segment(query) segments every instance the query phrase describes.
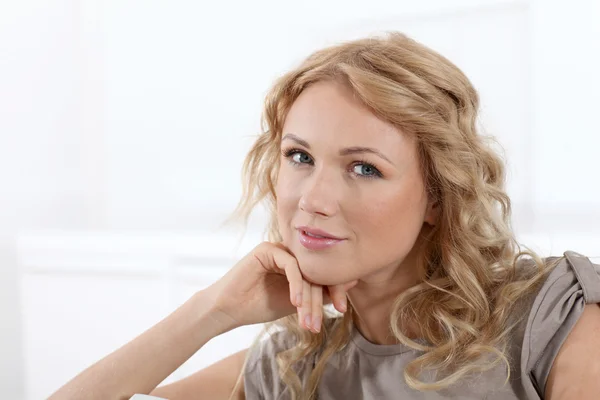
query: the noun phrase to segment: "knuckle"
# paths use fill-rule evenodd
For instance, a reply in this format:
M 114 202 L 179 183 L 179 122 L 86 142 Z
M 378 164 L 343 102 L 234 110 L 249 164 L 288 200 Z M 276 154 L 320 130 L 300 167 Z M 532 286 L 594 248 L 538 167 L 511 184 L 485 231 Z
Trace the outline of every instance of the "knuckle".
M 272 249 L 272 247 L 271 243 L 267 241 L 264 241 L 262 242 L 256 246 L 257 251 L 258 250 L 265 251 L 271 249 Z
M 260 258 L 262 254 L 266 253 L 268 249 L 267 244 L 266 246 L 265 242 L 263 242 L 255 246 L 251 253 L 254 258 Z

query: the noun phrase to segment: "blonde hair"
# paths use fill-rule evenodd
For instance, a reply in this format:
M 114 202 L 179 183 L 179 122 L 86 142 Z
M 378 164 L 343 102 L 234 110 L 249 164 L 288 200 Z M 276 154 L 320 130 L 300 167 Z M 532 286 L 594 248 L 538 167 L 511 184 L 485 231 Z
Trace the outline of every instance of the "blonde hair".
M 261 133 L 245 159 L 243 195 L 236 213 L 246 218 L 257 204 L 265 202 L 271 216 L 267 229 L 270 241 L 280 241 L 275 212 L 276 196 L 274 184 L 277 178 L 283 122 L 292 104 L 302 91 L 315 82 L 332 81 L 345 83 L 371 112 L 416 138 L 423 176 L 429 195 L 441 206 L 438 223 L 428 234 L 419 250 L 417 266 L 422 282 L 397 296 L 390 319 L 391 329 L 398 341 L 423 353 L 407 365 L 403 375 L 409 387 L 419 390 L 440 390 L 457 382 L 472 372 L 487 370 L 502 362 L 507 364 L 507 382 L 510 374 L 510 364 L 506 354 L 508 334 L 516 323 L 511 316 L 513 306 L 524 294 L 532 293 L 555 263 L 548 264 L 531 249 L 522 250 L 515 238 L 510 224 L 511 202 L 504 188 L 505 172 L 502 158 L 492 150 L 493 139 L 479 134 L 476 126 L 479 106 L 479 95 L 462 71 L 443 56 L 398 32 L 385 32 L 385 34 L 341 43 L 316 51 L 297 67 L 279 78 L 266 96 Z M 353 309 L 351 303 L 347 312 L 316 335 L 300 328 L 295 314 L 274 322 L 298 340 L 296 345 L 277 354 L 280 377 L 289 388 L 293 399 L 313 399 L 328 358 L 348 343 L 353 321 Z M 293 365 L 315 354 L 318 358 L 304 388 Z M 412 341 L 400 328 L 411 321 L 417 323 L 426 345 Z M 518 259 L 528 255 L 531 267 L 527 276 L 519 276 Z M 419 374 L 427 369 L 441 373 L 432 383 L 421 380 Z M 480 362 L 486 355 L 494 358 Z

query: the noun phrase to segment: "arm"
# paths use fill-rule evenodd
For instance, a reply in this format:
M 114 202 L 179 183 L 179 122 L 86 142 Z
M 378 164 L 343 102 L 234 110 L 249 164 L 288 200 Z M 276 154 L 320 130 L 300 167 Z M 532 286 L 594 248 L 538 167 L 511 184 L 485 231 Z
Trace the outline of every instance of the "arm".
M 555 359 L 546 383 L 545 394 L 545 400 L 591 400 L 600 398 L 600 304 L 587 304 L 582 314 L 563 344 Z
M 136 338 L 83 371 L 52 395 L 48 400 L 85 399 L 128 399 L 136 393 L 146 394 L 150 392 L 212 338 L 234 328 L 233 322 L 215 309 L 213 297 L 208 291 L 200 291 L 160 322 Z
M 116 400 L 129 399 L 134 393 L 149 394 L 158 385 L 213 337 L 240 326 L 277 320 L 296 311 L 310 314 L 310 308 L 321 310 L 323 302 L 323 287 L 303 281 L 296 259 L 279 243 L 263 242 L 241 260 L 220 279 L 208 288 L 197 293 L 171 314 L 141 335 L 85 370 L 52 395 L 49 400 L 86 399 Z M 213 389 L 207 387 L 216 383 L 221 385 L 216 392 L 207 392 L 206 398 L 219 395 L 232 387 L 233 375 L 237 376 L 242 369 L 240 361 L 244 359 L 244 353 L 238 353 L 190 377 L 152 392 L 157 395 L 169 390 L 167 396 L 192 397 Z M 339 304 L 344 304 L 346 291 L 358 282 L 329 286 L 329 295 L 340 312 L 347 311 Z M 308 289 L 308 295 L 302 301 L 298 300 L 297 295 Z
M 150 394 L 155 396 L 173 400 L 209 399 L 222 400 L 228 400 L 242 371 L 246 355 L 248 350 L 246 349 L 225 358 L 181 380 L 168 385 L 159 387 L 154 390 Z M 233 400 L 245 400 L 243 374 L 234 394 L 231 398 Z

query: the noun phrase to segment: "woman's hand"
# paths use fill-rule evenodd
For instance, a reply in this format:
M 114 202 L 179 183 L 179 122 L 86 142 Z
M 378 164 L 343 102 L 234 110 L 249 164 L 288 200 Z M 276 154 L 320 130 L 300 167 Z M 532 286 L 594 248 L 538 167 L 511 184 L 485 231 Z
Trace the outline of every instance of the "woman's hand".
M 235 265 L 231 270 L 218 281 L 206 289 L 214 300 L 217 311 L 231 319 L 232 328 L 240 326 L 272 321 L 297 312 L 301 326 L 314 332 L 320 331 L 322 320 L 322 305 L 331 302 L 342 313 L 346 311 L 346 292 L 358 282 L 355 281 L 340 285 L 324 287 L 310 283 L 303 279 L 296 258 L 280 243 L 263 242 L 255 248 Z
M 326 288 L 306 282 L 302 277 L 296 259 L 282 245 L 265 242 L 256 247 L 219 280 L 208 288 L 198 292 L 164 319 L 131 341 L 84 370 L 52 395 L 52 399 L 63 399 L 80 398 L 83 392 L 88 399 L 129 398 L 135 393 L 149 393 L 154 389 L 212 338 L 238 326 L 271 321 L 281 318 L 298 310 L 302 325 L 316 332 L 321 327 L 322 306 L 331 296 L 338 311 L 345 312 L 346 291 L 354 286 L 356 282 Z M 221 389 L 227 393 L 233 385 L 228 381 Z M 206 382 L 199 387 L 214 386 L 216 382 Z M 238 372 L 233 371 L 231 375 L 237 377 Z

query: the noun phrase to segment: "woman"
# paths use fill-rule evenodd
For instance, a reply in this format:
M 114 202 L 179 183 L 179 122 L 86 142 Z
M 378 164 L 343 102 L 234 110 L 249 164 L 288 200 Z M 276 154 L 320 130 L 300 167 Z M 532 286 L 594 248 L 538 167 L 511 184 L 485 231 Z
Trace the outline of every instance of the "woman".
M 444 57 L 399 33 L 391 34 L 347 42 L 318 51 L 278 80 L 268 95 L 264 115 L 266 125 L 245 162 L 246 189 L 238 210 L 245 217 L 258 202 L 266 201 L 272 212 L 269 241 L 259 245 L 214 285 L 199 292 L 160 323 L 75 377 L 51 398 L 127 398 L 137 392 L 172 399 L 310 399 L 440 399 L 600 399 L 600 267 L 570 250 L 562 256 L 542 259 L 532 251 L 521 251 L 510 228 L 511 202 L 504 191 L 504 164 L 476 131 L 478 95 L 465 75 Z M 280 328 L 266 340 L 173 384 L 155 388 L 211 338 L 238 326 L 276 320 Z M 324 315 L 323 304 L 331 301 L 341 315 Z

